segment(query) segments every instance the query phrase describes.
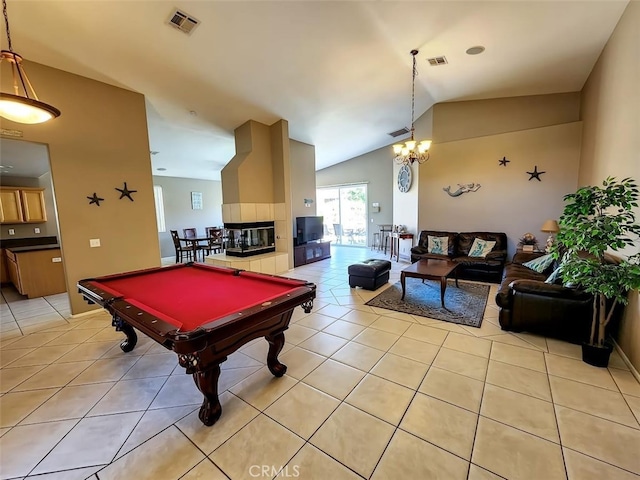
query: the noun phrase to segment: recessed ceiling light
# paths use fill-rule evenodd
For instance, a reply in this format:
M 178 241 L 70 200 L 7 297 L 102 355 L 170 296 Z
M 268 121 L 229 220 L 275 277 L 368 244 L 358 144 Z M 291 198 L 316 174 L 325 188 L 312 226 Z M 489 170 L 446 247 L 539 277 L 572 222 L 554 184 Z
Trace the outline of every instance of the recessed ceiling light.
M 485 51 L 485 47 L 481 46 L 473 46 L 466 50 L 466 53 L 469 55 L 477 55 L 482 53 Z
M 165 171 L 168 169 L 161 167 L 156 169 L 158 171 Z

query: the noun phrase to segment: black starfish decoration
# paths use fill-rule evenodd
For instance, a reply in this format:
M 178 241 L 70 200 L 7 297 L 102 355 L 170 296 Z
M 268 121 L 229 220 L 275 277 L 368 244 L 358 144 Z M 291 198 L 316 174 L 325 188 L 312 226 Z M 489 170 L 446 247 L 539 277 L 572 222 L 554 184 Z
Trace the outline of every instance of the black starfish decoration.
M 503 157 L 503 159 L 499 160 L 499 165 L 504 166 L 506 167 L 510 160 L 506 159 L 506 157 Z
M 125 181 L 124 183 L 124 187 L 123 189 L 115 188 L 117 191 L 121 192 L 119 199 L 125 198 L 126 196 L 129 200 L 134 201 L 132 197 L 131 196 L 132 193 L 136 193 L 138 191 L 136 190 L 129 190 Z
M 104 201 L 104 199 L 97 196 L 97 195 L 94 191 L 93 196 L 87 196 L 86 198 L 90 200 L 89 205 L 90 203 L 90 205 L 95 203 L 99 208 L 100 204 L 100 201 Z
M 530 175 L 529 181 L 534 178 L 538 180 L 539 182 L 540 180 L 541 182 L 540 175 L 546 173 L 545 171 L 538 172 L 537 169 L 537 165 L 536 165 L 533 172 L 527 172 L 529 171 L 525 172 Z

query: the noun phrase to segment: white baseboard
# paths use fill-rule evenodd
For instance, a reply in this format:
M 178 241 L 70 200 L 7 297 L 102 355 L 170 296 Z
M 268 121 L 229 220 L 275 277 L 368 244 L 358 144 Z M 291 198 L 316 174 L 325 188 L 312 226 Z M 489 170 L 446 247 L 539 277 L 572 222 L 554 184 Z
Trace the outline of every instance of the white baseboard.
M 71 315 L 69 318 L 77 319 L 75 318 L 82 318 L 82 317 L 94 314 L 99 311 L 102 310 L 102 307 L 99 307 L 88 311 L 76 314 Z
M 630 370 L 632 374 L 636 379 L 640 384 L 640 374 L 628 358 L 622 349 L 617 343 L 615 340 L 613 340 L 614 344 L 616 350 Z

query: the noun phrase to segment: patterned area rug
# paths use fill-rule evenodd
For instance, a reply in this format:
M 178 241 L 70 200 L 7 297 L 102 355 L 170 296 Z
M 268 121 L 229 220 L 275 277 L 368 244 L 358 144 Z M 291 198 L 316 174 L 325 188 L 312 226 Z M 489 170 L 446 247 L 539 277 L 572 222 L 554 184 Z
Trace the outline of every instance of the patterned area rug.
M 399 281 L 366 303 L 366 305 L 450 322 L 468 326 L 479 327 L 481 326 L 490 286 L 459 281 L 459 288 L 455 287 L 455 281 L 449 281 L 445 294 L 445 308 L 441 307 L 440 294 L 440 281 L 425 280 L 424 284 L 420 279 L 406 278 L 406 297 L 401 301 L 402 289 Z

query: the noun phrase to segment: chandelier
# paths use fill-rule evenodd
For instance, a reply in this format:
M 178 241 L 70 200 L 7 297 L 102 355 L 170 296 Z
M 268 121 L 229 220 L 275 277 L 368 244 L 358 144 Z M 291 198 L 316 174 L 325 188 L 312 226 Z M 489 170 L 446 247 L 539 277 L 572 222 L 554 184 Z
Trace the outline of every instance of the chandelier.
M 0 63 L 5 60 L 8 61 L 11 66 L 13 77 L 13 94 L 0 92 L 0 116 L 15 122 L 27 124 L 33 124 L 42 123 L 54 118 L 58 117 L 61 113 L 58 109 L 39 100 L 32 85 L 31 84 L 22 65 L 23 58 L 13 51 L 10 33 L 6 1 L 7 0 L 3 0 L 3 11 L 9 50 L 1 50 L 0 55 Z M 22 87 L 23 94 L 20 93 L 20 87 Z
M 394 154 L 396 155 L 394 159 L 396 163 L 407 165 L 412 164 L 417 161 L 420 165 L 429 159 L 429 149 L 431 145 L 431 140 L 425 140 L 418 142 L 414 139 L 415 89 L 415 78 L 417 74 L 416 57 L 418 50 L 413 50 L 410 52 L 413 57 L 412 83 L 411 138 L 403 144 L 397 144 L 393 145 Z

